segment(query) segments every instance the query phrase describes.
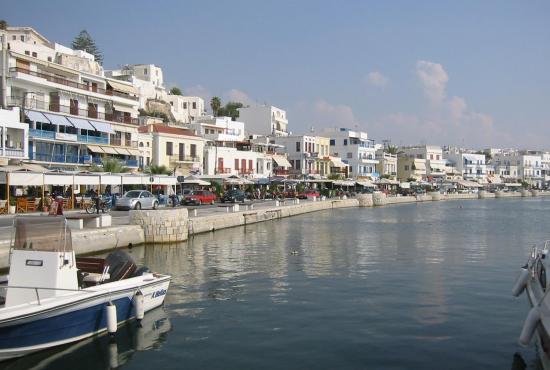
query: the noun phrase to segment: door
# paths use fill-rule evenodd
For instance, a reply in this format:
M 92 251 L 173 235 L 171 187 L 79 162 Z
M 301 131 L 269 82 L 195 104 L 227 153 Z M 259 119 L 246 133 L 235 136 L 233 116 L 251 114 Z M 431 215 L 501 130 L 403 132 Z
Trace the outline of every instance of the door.
M 184 161 L 185 159 L 185 144 L 183 143 L 179 143 L 179 161 Z

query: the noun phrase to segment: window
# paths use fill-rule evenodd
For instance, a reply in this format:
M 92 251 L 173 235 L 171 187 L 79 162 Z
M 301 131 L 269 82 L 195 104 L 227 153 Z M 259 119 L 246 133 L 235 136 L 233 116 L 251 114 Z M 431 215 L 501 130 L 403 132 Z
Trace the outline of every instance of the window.
M 30 55 L 30 51 L 26 50 L 25 53 L 25 55 Z
M 345 146 L 349 145 L 348 144 L 348 140 L 346 139 L 344 139 L 343 144 Z
M 253 160 L 249 160 L 249 170 L 252 171 L 253 171 Z
M 438 160 L 440 160 L 440 155 L 437 155 L 436 158 Z
M 193 102 L 192 105 L 192 109 L 196 109 L 196 102 Z
M 236 171 L 239 170 L 239 159 L 235 159 L 234 162 L 234 167 L 236 168 L 234 168 Z
M 329 142 L 330 146 L 335 146 L 335 140 L 334 139 L 330 139 L 330 144 Z
M 296 152 L 300 152 L 300 147 L 301 143 L 300 142 L 296 142 Z
M 48 62 L 52 62 L 52 57 L 47 57 Z
M 187 102 L 184 102 L 183 105 L 183 109 L 187 109 Z
M 246 171 L 246 159 L 242 159 L 241 162 L 241 169 L 243 172 Z
M 296 167 L 294 167 L 298 170 L 302 169 L 301 168 L 301 162 L 300 160 L 296 160 L 295 163 Z
M 183 143 L 179 143 L 179 161 L 184 161 L 185 159 L 185 144 Z
M 405 171 L 408 171 L 409 170 L 409 166 L 407 165 L 405 165 L 404 168 Z
M 144 75 L 147 75 L 148 73 L 147 68 L 145 68 L 144 71 Z
M 14 34 L 12 37 L 12 41 L 13 39 L 15 41 L 17 38 L 16 34 L 15 36 Z
M 190 147 L 190 156 L 194 158 L 195 157 L 197 156 L 196 151 L 196 144 L 191 144 Z
M 166 155 L 170 155 L 169 156 L 173 155 L 173 143 L 171 142 L 167 142 L 166 145 Z
M 433 160 L 433 154 L 430 154 L 430 159 Z
M 37 57 L 37 53 L 36 52 L 32 52 L 32 56 L 36 58 Z
M 353 159 L 353 153 L 349 152 L 347 154 L 347 158 L 351 159 L 352 157 Z
M 23 42 L 25 41 L 25 36 L 24 35 L 20 35 L 20 41 L 24 41 Z

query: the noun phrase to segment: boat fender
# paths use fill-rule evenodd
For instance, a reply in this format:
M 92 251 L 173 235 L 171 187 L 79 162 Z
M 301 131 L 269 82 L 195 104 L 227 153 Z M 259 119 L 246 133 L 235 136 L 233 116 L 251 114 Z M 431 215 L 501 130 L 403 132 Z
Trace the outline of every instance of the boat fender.
M 517 297 L 522 294 L 522 293 L 525 289 L 529 277 L 529 273 L 527 268 L 521 268 L 520 272 L 517 278 L 512 290 L 512 294 L 516 297 Z
M 115 369 L 119 367 L 119 363 L 118 358 L 119 357 L 118 352 L 118 347 L 116 341 L 114 341 L 109 344 L 108 348 L 109 362 L 109 366 L 111 369 Z
M 116 333 L 117 329 L 117 318 L 116 305 L 115 305 L 111 302 L 109 302 L 105 308 L 106 309 L 107 327 L 108 333 L 112 336 Z
M 527 346 L 531 340 L 534 334 L 538 324 L 540 320 L 540 309 L 538 306 L 534 306 L 529 312 L 523 326 L 519 339 L 519 344 L 523 346 Z
M 139 321 L 143 319 L 144 315 L 144 297 L 140 290 L 134 296 L 133 300 L 134 302 L 135 311 L 136 319 Z

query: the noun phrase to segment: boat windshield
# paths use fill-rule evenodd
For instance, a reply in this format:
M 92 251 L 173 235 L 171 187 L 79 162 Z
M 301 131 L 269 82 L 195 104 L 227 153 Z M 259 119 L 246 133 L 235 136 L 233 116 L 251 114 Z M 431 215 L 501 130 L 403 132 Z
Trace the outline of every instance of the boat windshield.
M 45 251 L 51 251 L 64 252 L 72 250 L 72 242 L 70 230 L 66 225 L 65 217 L 51 217 L 53 216 L 41 217 L 36 216 L 34 217 L 18 217 L 14 219 L 15 232 L 14 249 Z

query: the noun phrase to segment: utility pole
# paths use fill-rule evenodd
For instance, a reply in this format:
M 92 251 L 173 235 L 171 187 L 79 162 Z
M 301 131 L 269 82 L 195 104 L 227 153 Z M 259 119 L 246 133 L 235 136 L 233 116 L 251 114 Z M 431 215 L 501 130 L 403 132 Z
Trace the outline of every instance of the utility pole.
M 7 73 L 8 69 L 7 46 L 7 42 L 6 38 L 7 36 L 5 32 L 2 32 L 1 36 L 2 54 L 2 69 L 1 84 L 2 92 L 1 105 L 2 109 L 7 109 Z

